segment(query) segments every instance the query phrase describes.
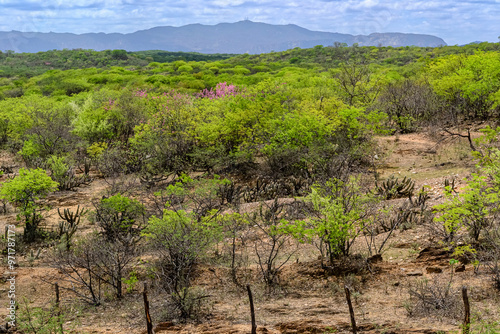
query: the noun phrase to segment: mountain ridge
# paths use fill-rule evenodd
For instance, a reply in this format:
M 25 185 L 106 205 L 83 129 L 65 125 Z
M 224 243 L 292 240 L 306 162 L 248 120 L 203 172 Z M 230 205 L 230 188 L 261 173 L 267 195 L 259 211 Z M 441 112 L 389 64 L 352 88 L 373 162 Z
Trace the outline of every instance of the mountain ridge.
M 215 25 L 191 24 L 179 27 L 167 26 L 159 26 L 130 33 L 86 33 L 82 34 L 49 32 L 49 33 L 11 31 L 7 32 L 0 32 L 0 50 L 4 51 L 11 50 L 18 52 L 36 52 L 57 49 L 92 49 L 96 51 L 110 49 L 123 49 L 130 51 L 160 50 L 209 53 L 229 53 L 238 54 L 245 53 L 256 54 L 274 51 L 282 51 L 296 47 L 309 48 L 318 45 L 332 46 L 335 42 L 351 45 L 357 43 L 361 46 L 425 46 L 434 47 L 447 44 L 440 38 L 432 35 L 400 33 L 374 33 L 367 35 L 355 35 L 309 30 L 294 24 L 276 25 L 245 20 L 233 23 L 220 23 Z

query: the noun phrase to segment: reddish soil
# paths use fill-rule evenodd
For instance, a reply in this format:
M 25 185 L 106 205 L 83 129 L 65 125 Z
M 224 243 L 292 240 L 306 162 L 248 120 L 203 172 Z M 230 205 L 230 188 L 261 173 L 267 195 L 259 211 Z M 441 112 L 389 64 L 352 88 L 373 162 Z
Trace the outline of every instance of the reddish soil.
M 452 274 L 449 254 L 438 247 L 437 238 L 427 226 L 415 226 L 408 230 L 395 232 L 382 255 L 382 261 L 371 264 L 371 271 L 358 272 L 353 275 L 329 275 L 328 269 L 322 268 L 315 248 L 304 244 L 285 266 L 280 278 L 282 289 L 272 295 L 267 295 L 259 278 L 256 265 L 251 256 L 245 269 L 246 281 L 253 284 L 258 329 L 257 333 L 289 334 L 296 333 L 350 333 L 350 318 L 343 288 L 345 282 L 353 288 L 353 306 L 360 333 L 444 333 L 459 332 L 460 319 L 409 316 L 407 309 L 409 297 L 408 288 L 423 279 L 448 282 Z M 393 174 L 401 177 L 408 176 L 415 180 L 417 189 L 428 185 L 431 206 L 443 200 L 444 179 L 456 179 L 458 186 L 473 168 L 467 141 L 443 142 L 439 136 L 433 138 L 420 134 L 412 134 L 379 138 L 373 163 L 381 181 Z M 208 315 L 198 323 L 165 322 L 166 316 L 162 296 L 150 295 L 152 315 L 157 333 L 250 333 L 250 318 L 248 298 L 245 291 L 231 283 L 228 270 L 219 264 L 215 263 L 200 268 L 195 284 L 201 287 L 210 297 Z M 64 327 L 73 333 L 145 333 L 145 317 L 140 287 L 126 294 L 122 301 L 111 300 L 98 308 L 87 306 L 65 291 L 61 292 L 63 305 L 71 310 Z M 16 292 L 18 302 L 27 297 L 34 302 L 33 306 L 48 306 L 54 299 L 53 287 L 42 280 L 47 274 L 57 274 L 46 261 L 47 249 L 42 249 L 38 260 L 29 260 L 29 250 L 21 251 L 17 256 L 19 263 Z M 474 273 L 472 265 L 468 264 L 463 272 L 454 272 L 452 284 L 456 291 L 463 285 L 469 286 L 473 313 L 487 319 L 500 319 L 499 295 L 492 287 L 485 270 Z M 59 192 L 50 196 L 46 202 L 54 207 L 75 209 L 77 205 L 89 207 L 91 199 L 102 195 L 108 185 L 101 178 L 75 191 Z M 8 224 L 16 224 L 16 215 L 11 208 L 9 212 L 0 216 L 0 231 Z M 8 283 L 3 279 L 0 284 L 0 305 L 8 305 Z M 49 212 L 46 224 L 52 227 L 57 221 L 57 211 L 53 209 Z M 12 156 L 2 153 L 0 163 L 14 164 Z M 359 237 L 356 250 L 366 253 L 365 240 Z M 85 233 L 96 228 L 86 221 L 81 232 Z M 1 307 L 0 320 L 7 316 L 7 307 Z

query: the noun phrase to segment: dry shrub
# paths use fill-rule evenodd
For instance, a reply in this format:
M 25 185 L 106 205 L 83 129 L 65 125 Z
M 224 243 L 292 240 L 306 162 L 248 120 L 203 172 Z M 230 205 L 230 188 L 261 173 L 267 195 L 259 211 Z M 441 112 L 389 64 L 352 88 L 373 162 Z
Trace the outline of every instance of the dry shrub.
M 351 275 L 349 274 L 358 275 L 363 275 L 370 271 L 369 270 L 367 259 L 363 255 L 359 254 L 352 254 L 354 255 L 344 256 L 338 259 L 334 260 L 331 266 L 324 266 L 325 271 L 329 275 L 340 276 Z
M 428 316 L 441 318 L 460 319 L 463 317 L 463 310 L 461 297 L 459 289 L 454 288 L 451 282 L 440 279 L 436 277 L 432 280 L 422 279 L 424 280 L 418 280 L 410 286 L 408 290 L 410 297 L 404 304 L 409 316 L 414 317 L 428 317 Z
M 491 278 L 494 288 L 500 291 L 500 231 L 496 228 L 488 232 L 480 247 L 476 247 L 478 251 L 477 257 L 480 261 L 480 263 L 484 265 L 491 276 Z
M 199 323 L 211 317 L 213 306 L 213 304 L 210 299 L 211 296 L 202 287 L 196 286 L 185 288 L 178 294 L 173 294 L 166 296 L 166 298 L 162 300 L 161 304 L 154 308 L 159 311 L 155 315 L 157 319 L 161 319 L 163 321 L 169 321 L 192 322 Z

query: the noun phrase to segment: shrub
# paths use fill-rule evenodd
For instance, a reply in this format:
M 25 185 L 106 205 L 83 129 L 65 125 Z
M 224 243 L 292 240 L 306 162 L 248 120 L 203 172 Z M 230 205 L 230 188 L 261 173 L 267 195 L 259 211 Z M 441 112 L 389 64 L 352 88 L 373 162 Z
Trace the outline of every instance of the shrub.
M 43 164 L 43 160 L 40 156 L 40 149 L 34 142 L 32 139 L 24 141 L 21 151 L 17 152 L 21 155 L 27 167 L 39 167 Z
M 100 154 L 96 151 L 93 152 L 98 153 L 98 158 L 95 159 L 97 168 L 104 178 L 110 178 L 139 171 L 141 167 L 142 161 L 134 156 L 124 147 L 119 143 L 108 147 Z
M 337 179 L 332 179 L 322 186 L 317 185 L 312 187 L 312 193 L 305 199 L 312 203 L 314 212 L 308 226 L 306 233 L 320 239 L 318 247 L 322 255 L 326 255 L 332 265 L 337 258 L 349 256 L 351 248 L 356 238 L 364 229 L 366 224 L 370 218 L 370 208 L 369 204 L 375 200 L 369 195 L 363 194 L 359 184 L 359 180 L 351 177 L 348 181 L 344 181 Z
M 182 73 L 187 72 L 185 73 L 190 73 L 194 70 L 193 69 L 191 66 L 187 65 L 182 65 L 177 68 L 177 71 Z
M 140 231 L 142 228 L 144 221 L 145 210 L 144 205 L 137 200 L 119 194 L 93 202 L 95 210 L 93 213 L 95 221 L 103 229 L 103 233 L 108 241 L 114 241 L 128 236 L 126 235 L 139 235 Z
M 116 49 L 111 52 L 111 55 L 113 59 L 123 60 L 127 60 L 128 58 L 127 52 L 126 50 Z
M 28 169 L 20 168 L 19 175 L 14 178 L 3 183 L 0 189 L 0 198 L 5 199 L 19 207 L 20 212 L 16 219 L 20 220 L 23 219 L 25 223 L 24 234 L 25 241 L 31 242 L 35 240 L 38 234 L 38 227 L 43 218 L 41 213 L 45 208 L 40 202 L 41 199 L 57 189 L 58 183 L 52 180 L 43 169 Z
M 246 262 L 248 254 L 244 254 L 245 243 L 246 245 L 250 235 L 250 223 L 247 217 L 238 213 L 224 214 L 220 218 L 224 231 L 225 241 L 223 245 L 223 252 L 229 255 L 231 274 L 231 278 L 234 284 L 238 286 L 243 287 L 239 280 L 238 273 L 238 269 Z
M 45 334 L 60 333 L 67 315 L 60 311 L 56 305 L 51 305 L 47 308 L 32 306 L 33 302 L 24 297 L 22 304 L 20 303 L 18 319 L 16 323 L 18 327 L 23 333 L 36 334 Z
M 68 80 L 69 81 L 64 81 L 58 84 L 58 90 L 53 92 L 62 91 L 65 95 L 70 96 L 78 94 L 84 92 L 89 91 L 91 86 L 85 82 L 80 80 L 79 81 L 75 80 L 70 81 Z
M 161 218 L 154 216 L 149 219 L 148 226 L 144 229 L 143 234 L 150 240 L 161 255 L 161 260 L 160 264 L 164 287 L 170 293 L 181 294 L 184 289 L 189 287 L 191 277 L 194 267 L 215 242 L 220 241 L 223 235 L 220 226 L 212 220 L 205 218 L 198 220 L 194 214 L 181 210 L 177 211 L 165 210 Z
M 280 287 L 280 275 L 281 271 L 285 265 L 297 251 L 296 243 L 293 236 L 295 225 L 288 222 L 288 217 L 286 209 L 287 204 L 281 202 L 276 198 L 270 203 L 263 202 L 260 206 L 258 214 L 255 214 L 251 223 L 258 227 L 261 236 L 256 239 L 254 244 L 255 252 L 257 256 L 257 263 L 268 293 L 276 292 L 274 291 Z
M 51 171 L 51 178 L 58 183 L 58 190 L 71 190 L 83 184 L 87 184 L 91 180 L 88 175 L 80 176 L 76 176 L 73 167 L 68 165 L 64 157 L 58 157 L 54 155 L 49 158 L 47 162 L 48 169 Z
M 48 103 L 52 102 L 52 105 L 48 105 L 36 108 L 28 114 L 31 119 L 30 127 L 26 129 L 24 136 L 25 140 L 29 141 L 36 150 L 35 155 L 32 154 L 31 157 L 39 157 L 44 160 L 53 155 L 64 155 L 71 151 L 77 138 L 70 133 L 71 118 L 73 117 L 72 110 L 67 105 L 61 104 L 57 104 L 49 100 Z
M 238 87 L 231 84 L 227 84 L 226 82 L 221 82 L 223 83 L 218 83 L 215 88 L 207 89 L 202 90 L 198 95 L 201 98 L 216 99 L 223 98 L 227 96 L 232 96 L 237 95 L 239 90 Z
M 202 317 L 209 313 L 207 298 L 210 297 L 203 288 L 197 287 L 187 287 L 182 289 L 179 293 L 172 293 L 169 300 L 174 312 L 170 316 L 177 314 L 179 318 L 183 321 L 189 320 L 200 321 Z
M 491 228 L 494 217 L 494 215 L 498 210 L 499 195 L 497 190 L 488 184 L 488 177 L 481 175 L 473 174 L 465 189 L 458 194 L 453 193 L 449 187 L 445 194 L 447 199 L 445 203 L 435 206 L 434 209 L 440 214 L 434 219 L 438 222 L 442 222 L 445 229 L 448 234 L 448 241 L 454 241 L 455 237 L 465 230 L 472 241 L 477 242 L 481 234 Z
M 171 184 L 165 189 L 155 193 L 155 202 L 159 215 L 163 214 L 164 207 L 176 211 L 183 210 L 187 211 L 190 210 L 195 219 L 199 221 L 211 215 L 215 212 L 219 212 L 225 204 L 225 194 L 221 192 L 221 188 L 231 183 L 226 179 L 221 179 L 217 174 L 212 178 L 206 178 L 192 179 L 184 173 L 175 184 Z
M 457 320 L 462 318 L 462 304 L 459 292 L 454 290 L 452 287 L 451 281 L 439 281 L 437 277 L 433 281 L 425 280 L 417 280 L 409 289 L 409 293 L 410 297 L 405 306 L 409 316 L 416 317 L 429 317 L 427 316 L 452 318 Z
M 419 126 L 425 122 L 433 121 L 437 120 L 442 104 L 429 85 L 416 82 L 409 79 L 404 80 L 404 81 L 387 85 L 377 101 L 389 116 L 389 120 L 394 123 L 402 133 L 407 133 L 414 132 Z
M 191 153 L 194 142 L 194 137 L 189 132 L 195 113 L 191 108 L 191 104 L 192 97 L 182 94 L 166 93 L 160 96 L 154 96 L 150 99 L 149 95 L 144 92 L 139 92 L 139 96 L 146 100 L 145 102 L 152 115 L 149 121 L 143 124 L 136 126 L 134 130 L 135 134 L 130 140 L 131 146 L 135 157 L 142 162 L 142 167 L 144 172 L 156 175 L 175 173 L 179 175 L 191 167 L 191 159 L 189 155 Z
M 62 288 L 73 293 L 80 298 L 85 301 L 96 306 L 102 304 L 102 286 L 110 287 L 114 292 L 117 298 L 122 298 L 122 284 L 132 268 L 132 262 L 140 254 L 140 250 L 138 246 L 139 236 L 128 235 L 116 240 L 111 241 L 103 239 L 99 234 L 92 234 L 84 237 L 70 249 L 55 249 L 50 255 L 50 262 L 52 267 L 57 268 L 62 277 L 58 275 L 52 279 L 69 283 L 61 286 Z

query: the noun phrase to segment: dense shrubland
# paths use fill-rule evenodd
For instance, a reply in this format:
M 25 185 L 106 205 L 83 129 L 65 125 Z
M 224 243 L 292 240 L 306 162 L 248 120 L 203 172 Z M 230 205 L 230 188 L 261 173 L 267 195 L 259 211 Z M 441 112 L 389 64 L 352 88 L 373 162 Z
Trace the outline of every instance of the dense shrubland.
M 185 319 L 198 316 L 197 302 L 209 297 L 192 284 L 198 265 L 209 261 L 223 264 L 236 286 L 241 287 L 255 279 L 244 270 L 245 257 L 253 257 L 259 278 L 270 293 L 281 291 L 280 273 L 302 242 L 318 247 L 322 268 L 332 273 L 371 269 L 369 261 L 352 248 L 356 239 L 368 239 L 366 254 L 379 255 L 393 231 L 432 221 L 440 226 L 442 242 L 457 256 L 484 263 L 491 271 L 496 287 L 500 286 L 498 224 L 498 130 L 485 128 L 482 143 L 472 144 L 479 164 L 461 194 L 448 187 L 444 204 L 431 209 L 426 206 L 427 194 L 424 188 L 416 195 L 412 180 L 391 178 L 379 184 L 373 174 L 374 135 L 414 132 L 430 126 L 459 132 L 463 125 L 481 121 L 496 125 L 500 100 L 500 55 L 498 44 L 484 43 L 462 47 L 416 48 L 321 46 L 262 55 L 212 56 L 196 62 L 183 53 L 167 58 L 159 52 L 128 53 L 118 50 L 99 53 L 85 50 L 55 51 L 33 55 L 0 54 L 3 67 L 22 60 L 58 69 L 26 71 L 22 66 L 10 72 L 0 72 L 0 145 L 27 167 L 9 175 L 0 188 L 0 199 L 16 206 L 25 244 L 50 239 L 52 263 L 71 284 L 65 287 L 94 306 L 103 303 L 106 289 L 116 298 L 123 298 L 123 281 L 132 285 L 138 277 L 155 282 L 153 287 L 165 292 L 173 314 Z M 96 195 L 89 210 L 59 213 L 62 222 L 50 234 L 39 231 L 47 205 L 41 201 L 49 192 L 71 190 L 102 177 L 110 186 L 107 193 Z M 82 218 L 94 224 L 94 232 L 73 242 Z M 400 206 L 382 210 L 382 202 L 395 198 L 409 198 Z M 137 257 L 156 254 L 149 263 L 137 265 Z M 244 203 L 261 202 L 259 209 L 244 211 Z M 380 244 L 374 242 L 379 233 L 389 233 Z M 251 228 L 259 238 L 248 236 Z

